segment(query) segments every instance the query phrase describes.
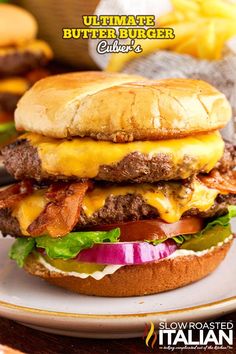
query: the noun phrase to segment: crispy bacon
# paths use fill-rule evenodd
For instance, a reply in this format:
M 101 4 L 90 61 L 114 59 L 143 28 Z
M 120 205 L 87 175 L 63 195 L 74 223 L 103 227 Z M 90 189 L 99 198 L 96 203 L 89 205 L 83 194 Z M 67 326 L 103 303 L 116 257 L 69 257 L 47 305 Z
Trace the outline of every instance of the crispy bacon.
M 208 187 L 217 189 L 223 194 L 236 194 L 236 171 L 229 171 L 226 173 L 220 173 L 220 171 L 216 169 L 214 169 L 207 175 L 201 175 L 197 177 Z
M 14 208 L 17 204 L 19 202 L 28 195 L 32 193 L 33 193 L 33 183 L 29 180 L 25 180 L 21 182 L 13 185 L 1 191 L 0 192 L 0 209 L 5 208 Z
M 39 236 L 44 234 L 48 234 L 52 237 L 58 237 L 63 236 L 70 232 L 74 227 L 79 220 L 81 207 L 84 196 L 87 190 L 92 184 L 88 182 L 83 182 L 79 183 L 56 183 L 51 186 L 45 196 L 49 199 L 49 202 L 44 209 L 36 219 L 31 223 L 27 229 L 27 232 L 32 236 Z

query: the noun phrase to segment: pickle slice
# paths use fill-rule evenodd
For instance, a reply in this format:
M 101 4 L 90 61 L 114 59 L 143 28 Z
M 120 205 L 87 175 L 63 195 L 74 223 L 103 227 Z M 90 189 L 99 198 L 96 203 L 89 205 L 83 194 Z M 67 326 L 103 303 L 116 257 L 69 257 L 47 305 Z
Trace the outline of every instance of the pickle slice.
M 205 250 L 217 245 L 220 242 L 222 242 L 228 237 L 232 234 L 230 225 L 226 226 L 216 225 L 210 229 L 206 231 L 200 236 L 194 236 L 192 237 L 188 240 L 183 243 L 180 248 L 183 249 L 192 250 L 196 252 Z
M 65 272 L 75 272 L 82 273 L 91 274 L 97 271 L 102 271 L 105 267 L 105 265 L 89 263 L 80 263 L 74 260 L 66 260 L 56 259 L 52 259 L 47 256 L 44 256 L 45 261 L 54 267 Z

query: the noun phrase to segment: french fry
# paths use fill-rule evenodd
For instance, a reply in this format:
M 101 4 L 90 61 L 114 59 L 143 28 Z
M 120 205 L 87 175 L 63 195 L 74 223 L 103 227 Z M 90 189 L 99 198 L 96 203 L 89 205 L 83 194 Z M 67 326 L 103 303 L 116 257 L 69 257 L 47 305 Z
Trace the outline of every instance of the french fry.
M 217 38 L 215 52 L 215 59 L 218 60 L 222 58 L 222 54 L 225 41 L 224 35 L 221 31 L 220 33 L 217 29 Z
M 164 39 L 158 40 L 160 39 L 154 40 L 153 39 L 137 40 L 135 41 L 135 45 L 140 44 L 143 50 L 139 55 L 132 51 L 126 54 L 122 53 L 115 53 L 111 54 L 109 62 L 106 71 L 110 71 L 117 72 L 121 71 L 126 64 L 133 59 L 139 58 L 146 55 L 161 49 L 170 49 L 178 45 L 193 36 L 195 32 L 197 32 L 199 25 L 203 21 L 198 21 L 194 22 L 188 22 L 178 23 L 170 26 L 174 29 L 175 37 L 174 39 Z
M 216 18 L 213 20 L 215 23 L 218 34 L 222 33 L 223 36 L 225 40 L 227 40 L 232 37 L 236 35 L 236 21 L 234 21 L 227 19 Z
M 216 22 L 217 39 L 217 43 L 216 50 L 215 59 L 220 59 L 222 56 L 222 52 L 225 42 L 232 37 L 236 35 L 236 22 L 231 20 L 226 19 L 222 19 L 218 18 L 219 19 L 214 19 L 215 24 Z
M 177 11 L 172 11 L 168 13 L 159 17 L 158 16 L 157 22 L 157 26 L 161 26 L 160 27 L 164 26 L 168 26 L 175 23 L 183 22 L 185 18 L 185 16 L 183 12 Z
M 195 21 L 198 16 L 199 18 L 199 14 L 194 11 L 188 10 L 184 12 L 184 13 L 180 11 L 173 11 L 161 16 L 157 19 L 157 26 L 161 27 L 164 26 L 170 26 L 173 24 L 184 22 L 193 21 Z
M 202 28 L 198 34 L 197 47 L 197 53 L 199 58 L 204 59 L 212 60 L 215 59 L 216 53 L 217 41 L 216 24 L 212 21 L 210 21 L 207 25 L 206 27 Z
M 185 21 L 196 21 L 198 17 L 202 17 L 199 15 L 201 14 L 194 11 L 189 10 L 185 12 Z
M 151 40 L 147 39 L 143 40 L 136 40 L 136 45 L 140 44 L 143 50 L 138 56 L 135 52 L 130 52 L 126 54 L 120 53 L 115 53 L 111 55 L 106 71 L 120 71 L 130 61 L 138 57 L 147 55 L 155 51 L 169 49 L 180 53 L 184 53 L 204 59 L 212 60 L 221 58 L 225 41 L 236 35 L 236 4 L 231 3 L 226 0 L 171 0 L 174 10 L 158 18 L 157 23 L 157 27 L 170 27 L 174 28 L 175 35 L 174 39 Z
M 190 38 L 182 43 L 181 43 L 176 47 L 173 50 L 178 53 L 182 54 L 186 54 L 197 57 L 197 36 L 192 36 L 194 37 Z
M 201 13 L 203 16 L 214 17 L 226 18 L 231 19 L 236 21 L 236 4 L 231 3 L 224 0 L 206 0 L 202 2 L 201 7 Z
M 200 12 L 200 7 L 198 3 L 196 1 L 192 0 L 171 0 L 172 3 L 175 9 L 176 10 L 180 11 L 184 13 L 187 11 Z

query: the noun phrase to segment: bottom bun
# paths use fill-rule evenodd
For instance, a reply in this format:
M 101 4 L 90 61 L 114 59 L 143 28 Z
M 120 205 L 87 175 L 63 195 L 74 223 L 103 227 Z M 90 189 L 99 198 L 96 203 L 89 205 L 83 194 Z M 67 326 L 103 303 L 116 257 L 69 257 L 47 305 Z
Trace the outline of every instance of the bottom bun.
M 97 280 L 91 277 L 84 279 L 72 276 L 66 276 L 62 273 L 50 271 L 41 264 L 33 254 L 28 257 L 24 267 L 30 274 L 38 276 L 53 284 L 81 294 L 101 296 L 121 297 L 154 294 L 181 287 L 196 281 L 204 277 L 213 271 L 221 262 L 225 257 L 232 243 L 232 240 L 223 245 L 215 248 L 202 256 L 179 256 L 175 258 L 164 259 L 157 262 L 148 263 L 143 265 L 125 266 L 119 269 L 113 274 L 104 276 L 101 280 Z

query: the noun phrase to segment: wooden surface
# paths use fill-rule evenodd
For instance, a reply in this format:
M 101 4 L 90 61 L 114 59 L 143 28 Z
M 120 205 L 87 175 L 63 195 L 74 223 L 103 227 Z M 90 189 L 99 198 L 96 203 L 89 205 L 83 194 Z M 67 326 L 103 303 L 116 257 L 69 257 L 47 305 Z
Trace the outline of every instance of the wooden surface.
M 0 343 L 19 350 L 25 353 L 32 354 L 93 354 L 132 354 L 155 353 L 165 354 L 171 351 L 159 350 L 157 344 L 153 350 L 146 347 L 144 340 L 141 338 L 128 339 L 106 340 L 84 339 L 60 336 L 49 334 L 31 329 L 6 319 L 0 318 Z M 206 351 L 202 350 L 197 350 L 197 354 L 209 353 L 214 354 L 216 353 L 221 354 L 236 353 L 236 334 L 234 330 L 234 350 L 210 350 Z M 225 316 L 219 320 L 226 321 L 234 321 L 234 325 L 236 328 L 236 312 Z M 188 350 L 184 350 L 183 353 L 189 354 L 193 351 Z M 176 350 L 172 353 L 181 352 Z

